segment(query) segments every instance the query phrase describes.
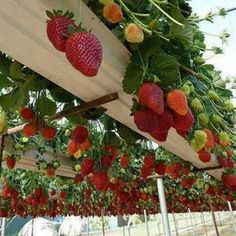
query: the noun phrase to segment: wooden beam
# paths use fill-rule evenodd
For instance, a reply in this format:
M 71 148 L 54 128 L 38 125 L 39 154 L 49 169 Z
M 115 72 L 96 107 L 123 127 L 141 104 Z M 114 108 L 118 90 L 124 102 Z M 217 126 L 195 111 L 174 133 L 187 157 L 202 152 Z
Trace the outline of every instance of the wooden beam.
M 107 109 L 107 114 L 132 129 L 146 137 L 156 142 L 151 136 L 138 130 L 135 125 L 133 119 L 130 115 L 130 110 L 132 106 L 132 96 L 125 94 L 122 88 L 122 82 L 125 70 L 130 60 L 130 53 L 111 32 L 91 11 L 82 1 L 81 4 L 81 17 L 84 28 L 91 29 L 91 32 L 97 36 L 103 47 L 103 60 L 98 75 L 93 78 L 89 78 L 83 75 L 69 64 L 64 54 L 53 48 L 48 39 L 46 33 L 46 19 L 45 10 L 62 9 L 61 2 L 56 0 L 16 0 L 0 0 L 0 26 L 1 30 L 0 39 L 0 50 L 6 53 L 59 86 L 85 101 L 90 101 L 94 98 L 117 91 L 119 94 L 119 98 L 113 102 L 102 106 Z M 190 162 L 198 168 L 217 165 L 217 162 L 213 160 L 207 164 L 201 162 L 196 153 L 190 146 L 186 140 L 177 134 L 172 128 L 169 132 L 167 141 L 158 144 L 179 156 L 183 159 Z M 78 1 L 70 0 L 66 0 L 63 8 L 78 13 L 79 9 Z M 214 170 L 209 172 L 220 180 L 222 170 Z

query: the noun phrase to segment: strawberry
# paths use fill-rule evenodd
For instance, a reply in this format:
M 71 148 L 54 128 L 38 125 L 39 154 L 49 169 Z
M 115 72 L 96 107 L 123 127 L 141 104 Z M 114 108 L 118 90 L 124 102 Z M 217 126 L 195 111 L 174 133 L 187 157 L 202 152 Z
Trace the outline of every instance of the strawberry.
M 116 3 L 110 3 L 112 4 L 105 5 L 103 9 L 103 15 L 105 19 L 109 22 L 114 24 L 119 22 L 123 19 L 123 15 L 121 7 Z
M 177 133 L 181 136 L 185 138 L 186 138 L 186 137 L 188 134 L 188 130 L 176 130 Z
M 188 104 L 186 96 L 182 90 L 175 89 L 171 91 L 167 94 L 167 103 L 169 107 L 170 108 L 178 114 L 183 116 L 186 115 L 189 109 L 188 106 Z
M 69 36 L 69 27 L 71 26 L 75 28 L 76 28 L 75 23 L 73 19 L 73 13 L 67 12 L 66 12 L 63 16 L 61 11 L 54 11 L 55 14 L 52 13 L 48 11 L 46 11 L 46 12 L 50 19 L 47 22 L 47 35 L 49 40 L 53 45 L 56 49 L 62 52 L 65 52 L 66 46 L 66 42 Z
M 221 125 L 223 122 L 222 117 L 216 114 L 213 114 L 210 118 L 213 124 L 217 126 Z
M 43 192 L 43 189 L 40 187 L 34 190 L 34 194 L 37 198 L 38 197 L 42 196 Z
M 128 166 L 130 162 L 130 160 L 128 156 L 124 154 L 124 156 L 123 154 L 120 160 L 120 164 L 122 168 L 124 168 L 128 167 Z
M 43 195 L 39 197 L 39 205 L 46 205 L 48 201 L 48 197 Z
M 155 172 L 159 175 L 165 175 L 166 169 L 166 165 L 164 163 L 160 162 L 158 162 L 155 166 Z
M 34 113 L 32 109 L 27 107 L 25 107 L 21 109 L 20 114 L 23 119 L 28 121 L 33 119 L 34 115 Z
M 236 175 L 231 174 L 229 175 L 228 175 L 226 180 L 227 184 L 230 188 L 232 191 L 236 191 Z
M 153 154 L 149 154 L 151 155 L 146 155 L 144 158 L 144 166 L 148 168 L 154 167 L 155 163 L 155 155 Z
M 49 140 L 53 139 L 56 135 L 56 128 L 52 127 L 45 127 L 42 131 L 42 136 L 47 140 Z
M 203 112 L 204 109 L 202 104 L 200 100 L 198 98 L 194 98 L 191 102 L 191 106 L 194 111 L 199 112 Z
M 81 164 L 81 172 L 82 176 L 86 176 L 89 175 L 92 171 L 93 173 L 94 161 L 91 159 L 87 158 L 83 160 Z
M 84 142 L 80 143 L 80 146 L 83 151 L 87 151 L 91 146 L 91 144 L 89 140 L 90 139 L 86 139 Z
M 233 150 L 231 149 L 227 149 L 226 152 L 228 158 L 232 158 L 233 156 Z
M 52 167 L 50 167 L 46 169 L 46 173 L 47 177 L 49 177 L 50 178 L 55 176 L 55 169 Z
M 229 136 L 227 132 L 223 132 L 223 131 L 219 133 L 219 136 L 218 134 L 220 144 L 225 147 L 229 145 L 230 143 Z
M 80 174 L 76 174 L 74 177 L 74 182 L 75 184 L 80 183 L 84 180 L 84 177 Z
M 7 168 L 11 170 L 14 169 L 16 162 L 15 158 L 12 156 L 8 156 L 6 160 L 6 162 Z
M 222 156 L 220 157 L 218 157 L 218 162 L 221 167 L 227 168 L 228 166 L 228 159 Z
M 205 163 L 210 162 L 211 158 L 211 154 L 208 152 L 202 152 L 204 153 L 199 153 L 199 159 L 203 162 Z
M 37 129 L 31 124 L 25 124 L 23 130 L 23 135 L 26 137 L 30 137 L 35 135 L 37 131 Z
M 214 147 L 215 143 L 213 134 L 212 134 L 211 130 L 205 128 L 205 129 L 202 130 L 207 134 L 207 141 L 205 145 L 206 148 L 210 148 L 210 149 Z
M 67 146 L 67 150 L 69 154 L 69 155 L 73 156 L 78 150 L 80 147 L 80 146 L 79 142 L 75 141 L 77 140 L 71 139 L 68 144 Z
M 218 102 L 220 99 L 219 95 L 214 91 L 213 90 L 209 90 L 208 93 L 208 98 L 216 102 Z
M 155 131 L 158 127 L 158 115 L 154 112 L 150 110 L 139 110 L 141 111 L 136 111 L 134 115 L 134 121 L 138 129 L 144 132 L 151 132 Z
M 165 132 L 159 132 L 159 130 L 155 130 L 154 132 L 149 133 L 153 138 L 160 142 L 165 142 L 167 140 L 168 132 L 169 131 Z
M 164 98 L 162 89 L 154 83 L 145 83 L 140 87 L 138 96 L 139 98 L 139 103 L 146 106 L 146 107 L 155 112 L 158 114 L 162 114 L 164 111 Z
M 131 23 L 126 26 L 124 31 L 125 37 L 126 40 L 131 43 L 139 43 L 143 42 L 144 38 L 144 34 L 142 28 L 136 24 L 135 23 Z
M 201 126 L 206 127 L 208 125 L 209 121 L 209 119 L 205 113 L 200 113 L 197 117 L 198 121 Z
M 194 117 L 192 113 L 191 109 L 188 109 L 188 110 L 187 114 L 183 116 L 176 113 L 175 112 L 173 113 L 174 123 L 173 127 L 177 130 L 181 130 L 186 131 L 192 128 L 192 127 L 194 123 Z
M 113 162 L 113 157 L 112 156 L 108 156 L 106 155 L 101 157 L 101 162 L 103 166 L 107 167 L 111 167 L 111 166 Z
M 145 166 L 144 165 L 141 169 L 141 175 L 143 180 L 145 181 L 149 175 L 150 176 L 152 173 L 152 168 L 148 168 Z
M 88 134 L 88 129 L 86 127 L 82 126 L 77 126 L 74 130 L 72 135 L 73 136 L 71 137 L 80 143 L 84 143 L 88 137 L 89 133 Z
M 67 196 L 67 192 L 65 191 L 61 191 L 60 193 L 60 197 L 61 199 L 65 199 Z
M 228 163 L 227 164 L 228 168 L 232 168 L 230 169 L 234 168 L 234 159 L 232 158 L 228 158 Z
M 160 132 L 164 133 L 169 131 L 169 130 L 174 124 L 173 116 L 171 112 L 167 109 L 166 108 L 162 114 L 158 116 L 159 122 L 157 130 Z
M 118 157 L 119 152 L 118 148 L 114 145 L 106 145 L 101 148 L 106 152 L 107 155 L 111 156 L 113 160 L 116 159 L 117 155 Z
M 109 180 L 108 176 L 106 172 L 102 172 L 98 173 L 94 173 L 92 180 L 92 182 L 99 191 L 105 190 L 106 186 L 108 186 L 109 182 Z
M 67 40 L 66 47 L 66 56 L 70 63 L 78 70 L 83 74 L 90 77 L 97 75 L 99 69 L 102 61 L 102 47 L 99 41 L 92 33 L 86 32 L 77 32 L 79 33 L 75 33 Z

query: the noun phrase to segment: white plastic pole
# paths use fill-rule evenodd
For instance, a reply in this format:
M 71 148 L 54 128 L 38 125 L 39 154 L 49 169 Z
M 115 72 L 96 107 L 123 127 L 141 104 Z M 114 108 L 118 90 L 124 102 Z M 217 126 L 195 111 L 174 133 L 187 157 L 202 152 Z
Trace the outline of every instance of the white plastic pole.
M 131 226 L 131 216 L 129 216 L 128 225 L 128 236 L 131 236 L 130 228 Z
M 234 225 L 234 230 L 236 233 L 236 227 L 234 214 L 232 208 L 230 201 L 228 201 L 228 205 L 230 212 L 232 224 Z
M 192 231 L 192 235 L 195 236 L 194 226 L 192 214 L 190 208 L 188 208 L 189 216 L 190 214 L 191 225 Z
M 90 232 L 89 231 L 89 215 L 87 218 L 87 235 L 89 236 Z
M 157 179 L 157 185 L 159 198 L 160 206 L 162 217 L 162 219 L 164 227 L 164 235 L 166 236 L 170 236 L 170 229 L 168 215 L 166 201 L 165 197 L 163 181 L 161 177 L 160 177 L 158 178 Z
M 175 217 L 174 212 L 172 212 L 173 219 L 175 227 L 176 235 L 177 236 L 179 236 L 178 232 L 178 228 L 177 223 Z
M 5 236 L 6 222 L 6 218 L 4 218 L 6 217 L 2 218 L 1 232 L 1 236 Z
M 124 223 L 125 219 L 125 214 L 123 217 L 123 228 L 122 226 L 123 230 L 123 236 L 125 236 L 125 227 Z
M 146 229 L 146 235 L 149 236 L 150 235 L 149 232 L 149 228 L 147 216 L 146 210 L 144 210 L 144 214 Z

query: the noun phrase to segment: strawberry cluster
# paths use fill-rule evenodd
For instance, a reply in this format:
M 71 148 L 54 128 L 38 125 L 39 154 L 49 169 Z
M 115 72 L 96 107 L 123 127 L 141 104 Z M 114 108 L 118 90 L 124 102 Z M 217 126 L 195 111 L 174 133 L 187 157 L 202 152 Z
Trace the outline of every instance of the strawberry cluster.
M 96 36 L 89 32 L 85 32 L 80 25 L 78 27 L 73 19 L 74 14 L 68 11 L 63 14 L 61 10 L 55 11 L 54 9 L 53 13 L 49 11 L 46 12 L 49 18 L 47 22 L 47 35 L 49 40 L 56 49 L 66 54 L 66 57 L 73 67 L 80 71 L 83 74 L 90 77 L 96 76 L 99 70 L 102 60 L 102 47 L 99 41 Z

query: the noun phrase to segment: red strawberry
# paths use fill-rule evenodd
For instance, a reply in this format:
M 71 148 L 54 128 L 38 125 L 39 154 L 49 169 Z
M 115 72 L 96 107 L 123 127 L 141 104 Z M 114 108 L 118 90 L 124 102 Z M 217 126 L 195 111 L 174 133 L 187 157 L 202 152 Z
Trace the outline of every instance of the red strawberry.
M 234 168 L 234 159 L 232 158 L 228 158 L 228 168 Z
M 84 179 L 84 177 L 82 175 L 78 174 L 77 173 L 74 177 L 74 183 L 76 184 L 77 183 L 81 183 Z
M 34 113 L 32 109 L 27 107 L 25 107 L 21 109 L 20 113 L 21 117 L 25 120 L 29 120 L 33 119 L 34 115 Z
M 148 168 L 145 166 L 144 165 L 141 169 L 141 175 L 143 180 L 145 181 L 149 175 L 150 176 L 152 173 L 152 168 Z
M 202 162 L 206 163 L 210 161 L 211 159 L 211 154 L 208 152 L 203 152 L 199 154 L 199 158 Z
M 71 139 L 68 144 L 67 146 L 67 150 L 69 154 L 69 155 L 73 156 L 75 152 L 76 153 L 77 152 L 80 147 L 80 146 L 79 142 L 73 139 Z
M 232 191 L 236 191 L 236 175 L 231 174 L 227 176 L 227 185 L 229 186 Z
M 165 142 L 167 140 L 168 132 L 169 131 L 165 132 L 160 132 L 157 130 L 155 131 L 150 133 L 151 136 L 155 139 L 160 142 Z
M 159 122 L 159 124 L 157 130 L 160 132 L 164 133 L 168 132 L 171 127 L 173 126 L 174 122 L 172 113 L 167 109 L 165 109 L 163 113 L 164 114 L 162 114 L 158 116 Z
M 16 162 L 15 158 L 11 156 L 8 156 L 6 160 L 6 164 L 8 169 L 14 169 Z
M 114 145 L 106 145 L 101 148 L 104 150 L 105 150 L 107 155 L 111 156 L 113 160 L 116 159 L 117 155 L 118 157 L 119 152 L 118 148 Z
M 23 135 L 26 137 L 30 137 L 35 135 L 37 131 L 35 127 L 31 124 L 28 124 L 24 125 L 23 131 Z
M 37 198 L 38 197 L 42 196 L 43 192 L 42 188 L 40 187 L 34 190 L 34 194 Z
M 139 110 L 141 111 L 136 111 L 134 115 L 134 121 L 138 129 L 144 132 L 151 132 L 155 131 L 158 127 L 158 115 L 154 112 L 150 110 L 142 110 L 144 111 Z
M 148 168 L 154 167 L 155 163 L 155 155 L 153 154 L 149 154 L 151 155 L 146 155 L 144 158 L 144 166 Z
M 181 130 L 186 131 L 192 128 L 192 127 L 194 123 L 194 117 L 192 113 L 191 109 L 188 109 L 188 110 L 187 114 L 183 116 L 178 114 L 174 112 L 173 115 L 174 119 L 174 123 L 173 127 L 177 130 Z
M 88 32 L 81 32 L 77 33 L 74 33 L 68 40 L 66 44 L 66 56 L 70 63 L 77 69 L 82 73 L 87 76 L 93 76 L 97 75 L 99 69 L 101 64 L 102 58 L 102 47 L 98 39 L 92 34 Z
M 155 167 L 155 172 L 159 175 L 165 175 L 166 169 L 166 165 L 164 163 L 160 162 L 156 164 Z
M 42 130 L 42 135 L 45 139 L 49 140 L 53 139 L 56 135 L 56 128 L 52 127 L 47 127 Z
M 205 145 L 206 148 L 213 148 L 215 144 L 213 133 L 212 134 L 211 130 L 204 128 L 203 130 L 207 135 L 207 141 Z
M 113 162 L 113 157 L 111 156 L 102 156 L 101 158 L 101 162 L 103 166 L 110 167 L 111 167 L 111 166 Z
M 109 182 L 109 180 L 108 176 L 106 172 L 99 172 L 101 173 L 96 173 L 93 175 L 92 182 L 99 191 L 104 190 L 105 190 L 106 186 L 108 186 Z
M 181 136 L 185 138 L 188 134 L 189 132 L 186 130 L 176 130 L 177 133 Z
M 87 158 L 83 160 L 81 164 L 81 172 L 82 176 L 86 176 L 89 175 L 92 171 L 93 173 L 94 161 L 91 159 Z
M 80 143 L 81 143 L 85 142 L 88 137 L 89 133 L 88 135 L 88 131 L 86 127 L 82 126 L 77 126 L 74 130 L 72 136 L 72 138 L 79 142 Z
M 125 168 L 129 165 L 130 161 L 129 157 L 128 156 L 124 154 L 124 156 L 123 154 L 120 160 L 120 164 L 122 168 Z
M 227 149 L 226 151 L 227 155 L 229 158 L 233 157 L 233 151 L 231 149 Z
M 47 177 L 49 177 L 50 178 L 55 176 L 55 169 L 53 167 L 49 167 L 48 169 L 47 167 L 46 173 Z
M 170 108 L 178 114 L 183 116 L 186 115 L 189 109 L 188 106 L 188 104 L 186 96 L 182 90 L 175 89 L 171 91 L 167 94 L 167 103 L 169 107 Z
M 228 166 L 228 159 L 224 157 L 219 157 L 218 160 L 219 165 L 222 167 L 227 168 Z
M 60 198 L 65 199 L 67 196 L 67 192 L 65 191 L 61 191 L 60 194 Z
M 74 26 L 75 28 L 75 23 L 73 19 L 73 13 L 69 13 L 62 15 L 60 11 L 59 13 L 57 10 L 57 15 L 47 11 L 47 14 L 50 18 L 47 23 L 47 34 L 48 38 L 55 48 L 60 51 L 65 52 L 66 46 L 66 42 L 68 38 L 69 34 L 69 26 Z
M 140 87 L 139 92 L 139 103 L 145 106 L 158 114 L 162 114 L 164 111 L 164 98 L 162 89 L 160 87 L 153 83 L 145 83 Z
M 40 196 L 39 199 L 39 205 L 45 205 L 47 203 L 48 199 L 48 197 L 46 196 Z

